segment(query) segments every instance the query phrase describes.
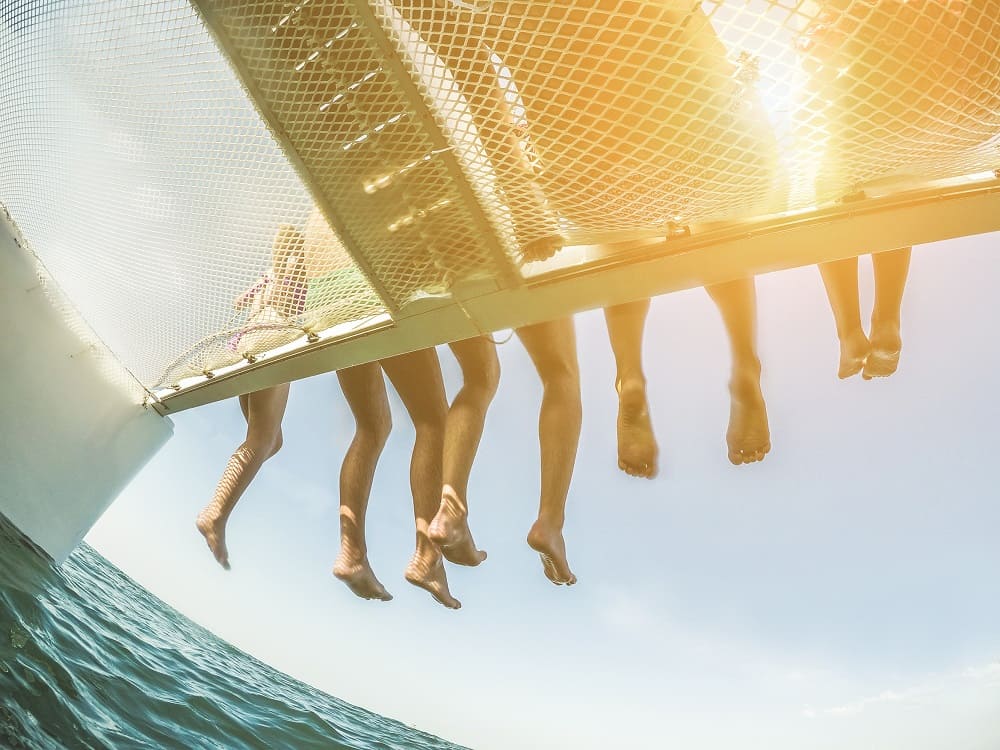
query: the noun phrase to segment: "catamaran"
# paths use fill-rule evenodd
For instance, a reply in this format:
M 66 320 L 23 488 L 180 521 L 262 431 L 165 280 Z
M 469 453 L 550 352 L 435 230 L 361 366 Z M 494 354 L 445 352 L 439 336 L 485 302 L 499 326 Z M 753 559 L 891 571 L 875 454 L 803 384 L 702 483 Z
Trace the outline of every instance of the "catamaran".
M 92 0 L 5 2 L 0 12 L 0 350 L 4 375 L 0 392 L 0 511 L 51 559 L 63 561 L 135 472 L 170 438 L 170 414 L 260 388 L 463 338 L 739 277 L 1000 229 L 1000 0 L 598 0 L 557 2 L 420 0 Z M 246 290 L 267 282 L 274 238 L 292 229 L 307 239 L 303 304 L 292 315 L 238 303 Z

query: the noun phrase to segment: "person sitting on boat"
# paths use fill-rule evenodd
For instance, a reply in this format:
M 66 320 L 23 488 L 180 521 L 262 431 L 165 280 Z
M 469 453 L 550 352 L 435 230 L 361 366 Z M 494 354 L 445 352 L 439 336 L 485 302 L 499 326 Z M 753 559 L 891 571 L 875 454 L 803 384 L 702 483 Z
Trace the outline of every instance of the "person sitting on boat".
M 401 13 L 450 70 L 463 95 L 512 214 L 512 221 L 525 261 L 541 259 L 563 246 L 559 216 L 571 223 L 577 231 L 648 227 L 693 208 L 718 214 L 736 206 L 745 211 L 752 202 L 771 207 L 782 190 L 774 169 L 776 147 L 761 109 L 751 106 L 747 76 L 726 60 L 726 52 L 702 10 L 686 5 L 664 2 L 636 3 L 629 12 L 606 0 L 530 6 L 508 1 L 457 3 L 450 0 L 423 0 L 399 5 Z M 760 365 L 754 339 L 755 302 L 752 278 L 713 286 L 708 291 L 720 310 L 732 344 L 731 415 L 727 438 L 729 458 L 736 464 L 760 460 L 771 448 L 766 410 L 759 382 Z M 650 422 L 641 359 L 642 338 L 649 302 L 644 300 L 607 309 L 608 328 L 618 368 L 619 416 L 619 466 L 632 475 L 652 477 L 657 471 L 658 450 Z M 665 108 L 662 117 L 650 114 L 685 88 L 695 88 L 685 96 L 699 100 L 709 127 L 699 127 L 699 143 L 679 138 L 691 129 L 691 115 Z M 532 41 L 532 34 L 542 28 L 558 45 Z M 719 149 L 744 155 L 740 163 L 718 159 Z M 674 144 L 660 154 L 650 152 L 649 143 Z M 610 81 L 631 69 L 631 80 Z M 709 185 L 706 175 L 717 175 Z
M 278 452 L 282 445 L 281 424 L 288 398 L 289 385 L 285 383 L 238 396 L 240 407 L 247 424 L 246 437 L 230 458 L 211 500 L 197 516 L 196 525 L 215 558 L 224 569 L 230 569 L 229 555 L 226 543 L 226 524 L 238 502 L 264 463 Z M 271 271 L 235 300 L 234 307 L 251 311 L 248 320 L 260 319 L 261 314 L 272 316 L 275 321 L 292 319 L 304 310 L 306 281 L 302 239 L 292 225 L 281 225 L 273 242 Z M 276 324 L 251 323 L 229 341 L 234 348 L 247 345 L 246 336 L 267 335 L 268 327 Z
M 830 133 L 815 188 L 820 201 L 863 197 L 865 183 L 916 173 L 948 178 L 970 170 L 969 153 L 978 146 L 987 167 L 994 162 L 987 152 L 1000 121 L 1000 86 L 996 75 L 995 52 L 1000 44 L 1000 3 L 957 0 L 825 0 L 798 40 L 798 52 L 808 78 L 807 97 L 801 118 L 804 123 L 827 122 Z M 839 378 L 848 378 L 860 372 L 864 379 L 887 377 L 897 370 L 902 345 L 900 315 L 912 248 L 903 247 L 872 254 L 876 297 L 867 336 L 862 324 L 858 288 L 858 259 L 854 257 L 819 265 L 840 342 Z
M 338 371 L 338 380 L 355 420 L 355 434 L 342 463 L 340 478 L 340 549 L 332 571 L 358 597 L 387 601 L 393 598 L 376 576 L 368 559 L 365 521 L 375 470 L 392 425 L 383 374 L 388 375 L 415 427 L 415 437 L 410 468 L 416 537 L 415 552 L 404 574 L 407 581 L 428 591 L 437 601 L 450 608 L 460 608 L 460 602 L 450 594 L 441 554 L 457 564 L 478 565 L 486 554 L 477 550 L 458 500 L 465 497 L 471 468 L 483 430 L 486 413 L 497 387 L 499 368 L 494 345 L 488 337 L 479 337 L 451 345 L 463 371 L 463 386 L 449 410 L 436 351 L 430 348 Z M 306 263 L 312 274 L 331 281 L 320 283 L 311 281 L 307 309 L 316 311 L 341 302 L 344 287 L 358 286 L 345 273 L 357 272 L 340 241 L 317 210 L 306 221 L 304 236 Z M 453 502 L 443 508 L 442 494 Z M 431 528 L 437 512 L 437 528 Z
M 405 573 L 406 580 L 426 590 L 444 606 L 457 610 L 462 604 L 450 594 L 441 549 L 429 537 L 430 524 L 440 505 L 447 412 L 447 403 L 437 354 L 433 347 L 375 362 L 339 370 L 337 375 L 355 420 L 355 435 L 343 461 L 340 477 L 340 551 L 333 569 L 334 574 L 359 597 L 389 601 L 392 597 L 374 574 L 367 556 L 365 518 L 375 470 L 392 425 L 382 372 L 386 373 L 400 397 L 414 426 L 415 436 L 410 467 L 410 479 L 416 531 L 415 551 Z
M 509 208 L 524 261 L 544 259 L 564 245 L 553 206 L 583 229 L 596 218 L 602 229 L 609 216 L 621 222 L 649 221 L 638 205 L 623 205 L 621 185 L 607 197 L 606 176 L 620 173 L 623 160 L 633 159 L 652 129 L 661 137 L 678 122 L 655 123 L 642 96 L 622 100 L 620 91 L 589 85 L 616 56 L 641 57 L 663 82 L 664 50 L 682 54 L 686 44 L 645 39 L 636 50 L 629 32 L 647 27 L 650 11 L 700 53 L 709 71 L 700 89 L 715 102 L 717 139 L 736 141 L 756 160 L 752 170 L 741 164 L 740 174 L 752 177 L 728 181 L 733 193 L 770 193 L 773 140 L 761 136 L 760 116 L 744 128 L 749 118 L 736 114 L 742 90 L 707 19 L 700 11 L 648 2 L 632 19 L 619 13 L 611 28 L 619 37 L 617 45 L 590 38 L 609 30 L 577 23 L 581 11 L 607 11 L 602 2 L 534 6 L 505 2 L 450 3 L 446 0 L 425 0 L 399 8 L 405 19 L 449 68 L 464 97 Z M 529 544 L 541 554 L 545 574 L 556 583 L 576 582 L 565 556 L 562 525 L 578 440 L 582 410 L 572 322 L 568 320 L 551 322 L 520 333 L 546 385 L 540 420 L 542 484 L 539 518 L 529 534 Z M 755 342 L 755 298 L 752 279 L 742 279 L 708 288 L 721 313 L 732 343 L 731 416 L 727 438 L 729 459 L 735 464 L 759 461 L 771 449 L 766 410 L 760 388 L 760 365 Z M 658 449 L 650 421 L 641 358 L 642 338 L 649 302 L 644 300 L 607 309 L 606 317 L 617 365 L 619 466 L 629 474 L 650 477 L 656 474 Z M 527 33 L 545 26 L 547 36 L 570 35 L 576 47 L 591 49 L 596 59 L 561 69 L 578 90 L 648 114 L 638 119 L 633 140 L 615 124 L 573 123 L 594 110 L 593 101 L 566 103 L 573 94 L 546 92 L 552 65 L 560 65 L 564 45 L 528 47 Z M 580 171 L 572 175 L 564 171 L 567 132 L 576 129 L 599 141 L 582 159 L 571 160 Z M 691 180 L 703 171 L 705 157 L 687 145 Z M 632 195 L 643 202 L 650 192 L 632 184 Z M 468 506 L 445 498 L 441 510 L 460 504 L 463 515 Z M 513 84 L 500 85 L 501 65 Z M 521 123 L 512 106 L 515 98 L 524 115 Z M 543 56 L 546 65 L 538 65 L 532 54 Z
M 480 336 L 449 344 L 450 348 L 460 367 L 462 375 L 462 385 L 452 401 L 447 412 L 443 464 L 443 482 L 440 504 L 428 531 L 431 540 L 439 546 L 446 560 L 458 565 L 477 566 L 486 559 L 488 553 L 477 548 L 468 521 L 468 490 L 472 467 L 482 438 L 487 413 L 499 385 L 500 367 L 495 345 L 491 336 Z

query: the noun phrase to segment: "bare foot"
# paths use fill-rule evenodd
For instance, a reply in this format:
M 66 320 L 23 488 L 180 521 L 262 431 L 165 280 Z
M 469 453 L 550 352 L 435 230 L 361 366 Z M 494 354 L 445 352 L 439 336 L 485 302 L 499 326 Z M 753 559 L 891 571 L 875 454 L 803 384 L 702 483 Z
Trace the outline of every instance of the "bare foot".
M 460 601 L 451 596 L 441 553 L 433 544 L 429 543 L 425 545 L 419 545 L 405 572 L 405 577 L 408 582 L 427 591 L 440 603 L 448 608 L 458 610 L 461 606 Z
M 863 331 L 860 329 L 840 341 L 840 359 L 838 377 L 845 380 L 861 371 L 870 352 L 871 346 Z
M 347 552 L 342 549 L 333 567 L 333 575 L 346 584 L 355 595 L 366 600 L 372 600 L 391 601 L 393 597 L 387 591 L 375 575 L 366 556 L 359 556 Z
M 560 529 L 547 526 L 539 520 L 532 527 L 527 538 L 528 545 L 540 555 L 544 573 L 549 580 L 558 585 L 572 585 L 576 583 L 577 579 L 570 569 L 566 556 L 565 543 Z
M 867 380 L 878 377 L 887 377 L 893 374 L 897 368 L 901 350 L 901 341 L 899 324 L 895 322 L 883 324 L 872 322 L 871 350 L 863 370 L 862 377 Z
M 208 546 L 215 558 L 225 570 L 230 570 L 227 547 L 225 541 L 225 520 L 211 516 L 208 511 L 204 511 L 197 517 L 196 526 L 205 539 Z
M 565 245 L 565 241 L 563 237 L 557 234 L 551 234 L 534 239 L 522 246 L 521 251 L 522 259 L 526 262 L 541 261 L 549 259 Z
M 448 561 L 458 565 L 477 566 L 487 558 L 487 552 L 477 549 L 467 521 L 467 513 L 452 488 L 446 485 L 442 494 L 441 505 L 430 525 L 428 535 L 432 541 L 439 546 L 443 555 Z
M 657 463 L 658 447 L 652 430 L 645 390 L 645 384 L 640 380 L 617 383 L 619 395 L 619 407 L 617 427 L 618 443 L 618 467 L 631 476 L 650 478 L 655 476 L 658 470 Z
M 735 376 L 730 386 L 731 398 L 731 410 L 729 426 L 727 433 L 728 453 L 729 460 L 736 465 L 753 462 L 761 461 L 771 448 L 765 402 L 759 384 L 759 377 L 755 375 Z

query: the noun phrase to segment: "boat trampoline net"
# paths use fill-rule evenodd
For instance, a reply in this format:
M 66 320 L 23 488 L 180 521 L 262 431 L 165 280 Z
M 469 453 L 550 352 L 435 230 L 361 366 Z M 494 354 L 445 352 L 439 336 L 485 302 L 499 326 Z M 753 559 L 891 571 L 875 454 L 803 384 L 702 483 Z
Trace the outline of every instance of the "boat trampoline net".
M 675 226 L 749 219 L 830 205 L 863 191 L 889 191 L 1000 169 L 1000 0 L 713 0 L 509 2 L 482 0 L 218 0 L 14 1 L 0 9 L 0 195 L 37 253 L 123 363 L 151 388 L 256 356 L 308 333 L 388 313 L 399 318 L 417 298 L 447 294 L 462 279 L 485 279 L 501 289 L 519 285 L 523 262 L 545 257 L 564 244 L 667 235 Z

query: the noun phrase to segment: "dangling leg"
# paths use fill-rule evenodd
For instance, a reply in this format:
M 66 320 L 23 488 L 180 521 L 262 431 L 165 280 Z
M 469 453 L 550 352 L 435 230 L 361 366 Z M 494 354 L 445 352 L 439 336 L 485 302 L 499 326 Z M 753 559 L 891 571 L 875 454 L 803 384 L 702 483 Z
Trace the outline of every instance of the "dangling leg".
M 289 384 L 284 384 L 239 396 L 241 409 L 247 422 L 247 438 L 231 457 L 209 504 L 199 514 L 196 525 L 216 559 L 226 571 L 230 568 L 225 538 L 226 523 L 237 503 L 265 461 L 276 453 L 282 445 L 281 422 L 288 398 Z
M 617 427 L 619 468 L 633 476 L 651 478 L 656 475 L 658 448 L 652 429 L 646 395 L 646 382 L 642 366 L 642 343 L 644 327 L 650 304 L 649 299 L 605 308 L 606 324 L 616 363 L 617 372 L 615 385 L 619 396 L 619 406 Z
M 443 471 L 443 486 L 440 506 L 430 526 L 429 537 L 440 546 L 446 559 L 456 564 L 474 566 L 486 559 L 486 552 L 477 549 L 467 522 L 468 514 L 467 494 L 470 474 L 483 432 L 487 410 L 496 392 L 499 381 L 499 362 L 493 341 L 487 337 L 478 337 L 450 344 L 462 370 L 464 384 L 448 410 L 445 437 Z
M 748 463 L 762 460 L 771 448 L 766 407 L 760 387 L 760 363 L 757 355 L 755 338 L 756 302 L 753 277 L 707 287 L 706 289 L 720 311 L 730 341 L 732 357 L 732 373 L 730 383 L 731 411 L 727 437 L 729 460 L 735 464 Z
M 886 377 L 896 372 L 901 349 L 900 322 L 900 311 L 911 255 L 911 248 L 907 247 L 871 255 L 875 280 L 875 300 L 871 322 L 871 350 L 863 372 L 863 378 Z
M 573 584 L 577 581 L 568 564 L 562 532 L 565 516 L 565 507 L 575 462 L 582 421 L 582 407 L 574 325 L 571 317 L 518 329 L 517 333 L 529 354 L 543 383 L 544 390 L 539 419 L 539 432 L 541 463 L 541 491 L 539 515 L 528 536 L 528 544 L 540 554 L 545 575 L 556 584 Z
M 819 268 L 834 317 L 840 345 L 840 360 L 838 377 L 842 379 L 850 377 L 861 371 L 870 349 L 869 341 L 865 334 L 861 324 L 858 286 L 858 262 L 856 257 L 842 260 L 819 264 Z
M 362 598 L 389 601 L 392 597 L 376 577 L 367 558 L 365 519 L 376 466 L 391 429 L 391 417 L 381 369 L 376 362 L 340 370 L 337 374 L 341 387 L 356 422 L 355 435 L 342 463 L 340 478 L 340 550 L 333 568 L 334 575 L 348 586 L 354 594 Z
M 438 601 L 448 608 L 457 609 L 462 605 L 449 592 L 441 551 L 429 538 L 429 527 L 441 501 L 443 453 L 447 414 L 447 404 L 440 367 L 435 349 L 429 348 L 381 361 L 382 366 L 400 397 L 415 427 L 415 439 L 410 469 L 410 479 L 416 528 L 416 548 L 405 574 L 407 581 L 428 591 Z

